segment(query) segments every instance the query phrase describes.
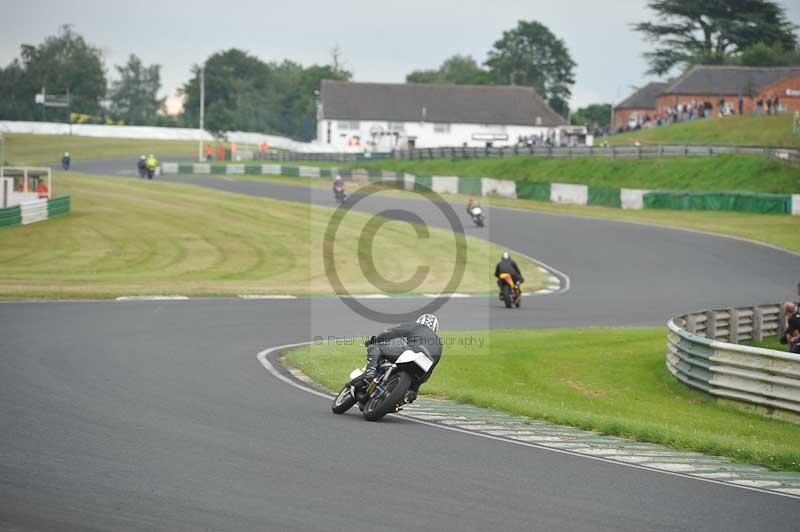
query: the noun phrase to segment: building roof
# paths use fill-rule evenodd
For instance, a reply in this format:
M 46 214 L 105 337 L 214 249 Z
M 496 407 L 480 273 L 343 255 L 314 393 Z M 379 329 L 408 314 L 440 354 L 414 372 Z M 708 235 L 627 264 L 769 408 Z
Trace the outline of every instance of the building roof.
M 758 93 L 767 87 L 791 76 L 800 74 L 800 67 L 748 67 L 726 66 L 707 66 L 699 65 L 694 67 L 667 87 L 662 93 L 667 94 L 704 95 L 720 95 L 731 96 L 746 95 L 750 93 Z
M 657 106 L 656 101 L 657 98 L 669 84 L 665 82 L 652 82 L 635 92 L 625 100 L 615 107 L 618 109 L 656 109 Z
M 539 117 L 543 126 L 555 126 L 565 124 L 565 120 L 548 106 L 533 88 L 518 86 L 475 86 L 467 85 L 363 83 L 323 80 L 321 87 L 322 116 L 327 119 L 366 120 L 401 122 L 423 121 L 428 122 L 535 126 Z

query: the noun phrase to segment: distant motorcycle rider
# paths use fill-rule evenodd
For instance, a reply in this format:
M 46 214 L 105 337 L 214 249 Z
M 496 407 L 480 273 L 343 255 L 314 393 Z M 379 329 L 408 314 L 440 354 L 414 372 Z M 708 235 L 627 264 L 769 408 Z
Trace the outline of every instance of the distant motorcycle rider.
M 154 155 L 150 154 L 146 161 L 147 175 L 148 179 L 152 179 L 156 171 L 158 165 L 158 161 Z
M 516 286 L 518 286 L 525 281 L 517 264 L 510 256 L 508 252 L 504 252 L 499 263 L 496 266 L 495 273 L 495 277 L 498 278 L 498 284 L 500 284 L 499 276 L 504 273 L 511 275 Z
M 339 200 L 339 193 L 343 194 L 345 189 L 345 184 L 343 179 L 341 175 L 337 174 L 334 179 L 333 184 L 333 191 L 335 199 Z
M 141 178 L 145 178 L 147 171 L 147 158 L 145 155 L 141 155 L 137 163 L 137 166 L 138 172 Z
M 365 373 L 359 376 L 354 383 L 359 385 L 370 382 L 375 377 L 379 363 L 383 360 L 394 362 L 405 350 L 423 351 L 432 359 L 433 365 L 422 379 L 412 383 L 406 396 L 406 403 L 413 402 L 416 398 L 420 386 L 429 378 L 439 361 L 442 353 L 442 343 L 437 333 L 439 326 L 438 318 L 432 314 L 423 314 L 413 323 L 402 324 L 384 331 L 378 335 L 371 338 L 366 344 L 368 348 Z
M 476 207 L 480 207 L 479 203 L 477 201 L 474 197 L 469 197 L 467 205 L 467 211 L 468 215 L 472 216 L 472 209 Z
M 69 170 L 71 159 L 69 152 L 65 152 L 62 158 L 62 168 L 65 170 Z

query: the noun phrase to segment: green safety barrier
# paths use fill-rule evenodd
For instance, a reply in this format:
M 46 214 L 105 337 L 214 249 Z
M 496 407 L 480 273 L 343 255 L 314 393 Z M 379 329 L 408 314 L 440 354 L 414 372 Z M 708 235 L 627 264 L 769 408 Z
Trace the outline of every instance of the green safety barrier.
M 339 175 L 341 175 L 343 179 L 350 179 L 354 176 L 352 174 L 352 170 L 346 169 L 339 169 L 338 171 Z
M 299 177 L 300 175 L 300 171 L 299 167 L 283 166 L 281 166 L 281 175 L 295 177 Z
M 791 196 L 775 194 L 742 192 L 695 192 L 673 191 L 654 191 L 645 194 L 643 198 L 645 209 L 652 209 L 727 211 L 735 211 L 768 214 L 791 214 Z
M 415 176 L 415 188 L 424 187 L 428 190 L 432 190 L 433 183 L 432 176 Z
M 179 163 L 178 166 L 178 173 L 183 174 L 192 174 L 193 172 L 193 164 Z
M 550 201 L 550 183 L 524 180 L 516 182 L 516 192 L 517 198 L 534 200 L 539 201 Z
M 227 172 L 227 166 L 223 164 L 211 164 L 210 167 L 210 172 L 213 174 L 226 174 Z
M 383 180 L 383 173 L 381 170 L 377 170 L 369 169 L 371 170 L 367 170 L 368 181 L 371 182 L 379 182 Z
M 260 165 L 246 165 L 245 168 L 245 174 L 252 175 L 258 175 L 262 174 L 262 169 Z
M 0 227 L 4 227 L 17 225 L 21 224 L 22 218 L 21 214 L 21 210 L 19 206 L 12 206 L 14 207 L 0 208 Z
M 619 188 L 614 188 L 590 185 L 588 188 L 588 192 L 587 205 L 598 205 L 621 208 L 621 192 Z
M 463 194 L 476 196 L 480 196 L 482 192 L 481 178 L 471 177 L 458 177 L 458 190 L 459 194 Z
M 320 171 L 320 177 L 333 177 L 332 174 L 332 172 L 330 168 L 321 168 Z
M 71 200 L 69 196 L 64 196 L 55 199 L 49 200 L 47 205 L 48 209 L 48 218 L 61 215 L 66 214 L 70 211 L 71 204 Z

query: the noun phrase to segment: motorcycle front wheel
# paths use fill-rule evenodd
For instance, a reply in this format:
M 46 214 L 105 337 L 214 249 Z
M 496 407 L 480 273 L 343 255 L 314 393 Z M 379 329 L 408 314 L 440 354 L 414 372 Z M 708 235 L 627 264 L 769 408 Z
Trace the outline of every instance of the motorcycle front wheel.
M 333 413 L 338 414 L 343 414 L 349 410 L 357 401 L 350 390 L 350 385 L 348 384 L 342 389 L 336 397 L 331 407 Z
M 411 384 L 411 378 L 409 374 L 404 372 L 400 372 L 391 376 L 384 386 L 383 391 L 368 400 L 365 406 L 363 413 L 364 418 L 368 421 L 377 421 L 386 415 L 396 411 L 398 406 L 404 398 Z

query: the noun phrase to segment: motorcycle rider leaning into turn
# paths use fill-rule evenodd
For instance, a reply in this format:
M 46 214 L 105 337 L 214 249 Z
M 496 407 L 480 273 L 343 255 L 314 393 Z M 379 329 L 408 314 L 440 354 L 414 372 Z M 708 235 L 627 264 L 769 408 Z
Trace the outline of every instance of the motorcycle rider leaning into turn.
M 358 385 L 368 384 L 375 377 L 378 365 L 384 360 L 394 362 L 405 350 L 421 351 L 428 355 L 433 362 L 431 368 L 421 380 L 412 383 L 406 396 L 406 402 L 410 403 L 415 400 L 420 386 L 429 379 L 441 357 L 442 351 L 442 342 L 437 334 L 439 323 L 437 317 L 432 314 L 423 314 L 413 323 L 402 324 L 384 331 L 378 335 L 371 337 L 366 344 L 368 348 L 365 373 L 356 378 L 353 384 Z
M 504 252 L 499 263 L 496 266 L 495 273 L 495 277 L 498 278 L 498 284 L 500 284 L 499 276 L 504 273 L 511 275 L 514 282 L 517 287 L 525 281 L 517 264 L 510 256 L 508 252 Z
M 477 201 L 474 197 L 469 197 L 467 205 L 467 214 L 471 216 L 472 214 L 472 209 L 476 207 L 480 207 L 479 203 Z

